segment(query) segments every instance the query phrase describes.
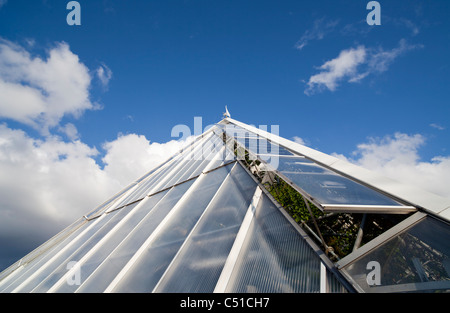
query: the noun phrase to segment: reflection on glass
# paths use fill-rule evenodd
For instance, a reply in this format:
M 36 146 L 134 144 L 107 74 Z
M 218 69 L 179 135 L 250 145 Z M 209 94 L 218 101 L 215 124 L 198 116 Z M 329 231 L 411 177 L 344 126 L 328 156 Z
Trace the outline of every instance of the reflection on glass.
M 221 189 L 208 206 L 207 210 L 178 255 L 156 290 L 156 292 L 213 292 L 234 242 L 254 192 L 256 184 L 243 168 L 237 166 L 232 175 L 225 182 Z M 185 278 L 180 281 L 180 277 Z
M 350 275 L 355 282 L 366 292 L 399 292 L 450 291 L 450 231 L 448 225 L 431 217 L 427 217 L 416 225 L 405 231 L 343 268 L 343 271 Z M 367 265 L 379 265 L 379 271 L 374 267 Z M 375 275 L 379 275 L 378 280 Z
M 304 158 L 291 158 L 279 157 L 279 165 L 277 170 L 296 185 L 322 204 L 337 204 L 360 205 L 402 205 L 385 195 L 342 176 Z
M 320 259 L 311 247 L 303 240 L 301 236 L 267 197 L 263 195 L 257 206 L 256 211 L 234 269 L 225 292 L 235 292 L 239 293 L 246 292 L 260 293 L 293 292 L 320 292 Z
M 276 144 L 274 144 L 267 140 L 261 137 L 237 137 L 236 140 L 247 149 L 255 154 L 260 154 L 283 155 L 293 155 L 291 152 Z
M 165 217 L 165 222 L 162 227 L 158 225 L 158 230 L 155 234 L 151 233 L 147 238 L 154 238 L 147 243 L 145 249 L 123 278 L 115 288 L 113 292 L 151 292 L 156 285 L 187 237 L 209 203 L 228 174 L 233 169 L 234 163 L 206 174 L 196 187 L 195 191 L 184 197 L 183 201 L 171 215 Z M 174 205 L 170 205 L 172 210 Z

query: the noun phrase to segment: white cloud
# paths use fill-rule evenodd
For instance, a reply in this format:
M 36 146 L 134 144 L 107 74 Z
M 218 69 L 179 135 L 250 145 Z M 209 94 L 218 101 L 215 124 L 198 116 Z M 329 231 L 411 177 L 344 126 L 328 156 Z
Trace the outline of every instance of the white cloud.
M 73 141 L 79 139 L 79 134 L 77 129 L 75 125 L 71 123 L 67 123 L 66 125 L 59 127 L 59 131 L 63 133 L 67 136 L 67 138 Z
M 322 18 L 314 21 L 313 28 L 306 30 L 300 39 L 295 45 L 295 49 L 301 50 L 313 40 L 322 40 L 326 34 L 330 32 L 335 28 L 338 23 L 338 20 L 326 20 L 326 18 Z
M 306 143 L 304 139 L 300 137 L 296 136 L 295 136 L 291 139 L 295 142 L 302 145 L 306 145 Z
M 0 270 L 5 266 L 23 256 L 32 248 L 45 241 L 68 225 L 89 212 L 97 206 L 181 149 L 185 142 L 171 141 L 167 143 L 151 143 L 145 136 L 132 134 L 118 136 L 115 140 L 105 143 L 103 160 L 106 164 L 103 169 L 96 161 L 101 152 L 80 141 L 64 142 L 60 136 L 48 136 L 43 139 L 34 139 L 21 130 L 7 128 L 7 124 L 0 124 Z M 15 249 L 17 250 L 15 259 L 7 259 L 11 255 L 7 253 Z
M 430 124 L 430 127 L 440 130 L 444 130 L 446 129 L 445 127 L 435 123 L 431 123 L 433 124 Z
M 113 141 L 105 143 L 102 147 L 106 150 L 106 154 L 102 160 L 105 163 L 104 172 L 121 182 L 129 182 L 133 181 L 144 174 L 149 170 L 164 161 L 170 156 L 174 154 L 182 148 L 186 141 L 179 141 L 173 140 L 166 143 L 151 143 L 144 135 L 131 134 L 126 135 L 119 135 L 117 139 Z
M 179 150 L 185 142 L 171 141 L 163 144 L 150 142 L 145 136 L 133 134 L 119 135 L 115 140 L 104 143 L 102 152 L 82 142 L 76 126 L 72 123 L 60 124 L 62 118 L 68 114 L 77 117 L 96 106 L 89 100 L 91 79 L 88 67 L 81 63 L 77 55 L 71 52 L 67 44 L 60 43 L 50 49 L 46 59 L 31 55 L 25 48 L 0 38 L 0 118 L 11 119 L 36 128 L 44 136 L 33 138 L 22 130 L 9 128 L 5 123 L 0 123 L 0 269 L 28 253 L 30 249 L 46 240 L 66 226 L 87 213 L 129 184 L 137 179 Z M 103 63 L 94 73 L 105 88 L 112 76 L 112 71 Z M 102 157 L 103 165 L 97 162 Z M 65 135 L 55 136 L 54 132 Z
M 44 134 L 49 134 L 49 129 L 57 125 L 62 117 L 68 114 L 78 118 L 86 110 L 95 108 L 89 98 L 89 88 L 91 81 L 88 68 L 80 62 L 78 56 L 72 53 L 67 43 L 59 43 L 49 51 L 47 59 L 43 59 L 38 56 L 33 56 L 24 48 L 9 41 L 0 38 L 0 117 L 12 119 L 31 126 L 39 130 Z
M 44 230 L 41 228 L 55 228 L 70 221 L 74 221 L 83 212 L 103 198 L 107 197 L 120 187 L 117 181 L 111 180 L 100 169 L 93 159 L 98 153 L 95 148 L 91 148 L 80 142 L 65 143 L 55 136 L 50 136 L 44 141 L 31 138 L 21 130 L 12 130 L 3 123 L 0 127 L 0 188 L 0 237 L 7 233 L 19 233 L 28 222 L 36 217 L 41 222 L 34 225 L 36 233 Z
M 360 46 L 341 51 L 338 57 L 328 61 L 318 68 L 322 71 L 310 77 L 307 83 L 307 87 L 305 90 L 305 95 L 312 95 L 327 89 L 331 91 L 335 91 L 339 83 L 345 80 L 351 83 L 355 83 L 360 81 L 369 75 L 375 73 L 381 73 L 386 71 L 396 58 L 408 51 L 424 47 L 421 45 L 412 45 L 407 43 L 403 38 L 396 47 L 390 50 L 385 50 L 381 47 L 377 49 Z
M 437 156 L 433 158 L 428 162 L 420 160 L 419 151 L 426 143 L 426 138 L 420 134 L 410 135 L 401 133 L 397 133 L 392 136 L 387 136 L 383 138 L 371 138 L 368 143 L 359 144 L 356 151 L 353 152 L 352 157 L 348 158 L 342 155 L 334 155 L 340 158 L 374 171 L 403 183 L 417 186 L 423 189 L 445 197 L 450 198 L 450 190 L 448 187 L 450 184 L 450 156 Z
M 332 91 L 334 91 L 337 87 L 339 82 L 345 78 L 353 79 L 358 76 L 357 67 L 366 60 L 366 49 L 363 45 L 359 47 L 341 51 L 338 57 L 324 63 L 320 68 L 323 71 L 318 74 L 311 76 L 307 84 L 308 88 L 304 92 L 309 95 L 321 90 L 325 87 Z
M 401 55 L 408 51 L 424 47 L 421 45 L 414 45 L 408 44 L 405 39 L 401 39 L 399 43 L 398 47 L 392 49 L 387 51 L 381 48 L 380 48 L 373 52 L 368 62 L 369 72 L 382 72 L 386 71 L 394 60 Z
M 112 77 L 112 72 L 109 67 L 108 67 L 104 64 L 103 64 L 97 68 L 96 73 L 97 77 L 98 77 L 101 83 L 104 88 L 107 88 L 108 84 Z

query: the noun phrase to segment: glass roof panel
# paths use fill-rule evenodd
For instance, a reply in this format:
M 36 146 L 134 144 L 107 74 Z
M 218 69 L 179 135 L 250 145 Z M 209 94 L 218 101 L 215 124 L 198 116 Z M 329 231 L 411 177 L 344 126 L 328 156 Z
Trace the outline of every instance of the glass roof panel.
M 89 232 L 90 235 L 86 241 L 80 241 L 73 247 L 75 251 L 71 254 L 67 253 L 65 255 L 66 259 L 59 263 L 53 262 L 53 265 L 58 266 L 39 284 L 31 291 L 38 293 L 46 292 L 61 280 L 68 271 L 67 264 L 73 261 L 78 261 L 91 251 L 93 251 L 96 247 L 100 246 L 104 239 L 105 235 L 115 228 L 115 227 L 122 219 L 137 203 L 136 203 L 119 210 L 117 210 L 108 214 L 103 217 L 104 221 L 98 224 L 103 225 L 94 233 Z
M 144 179 L 142 179 L 133 191 L 122 200 L 111 206 L 108 211 L 110 211 L 118 207 L 128 204 L 165 188 L 171 187 L 178 182 L 184 181 L 179 178 L 184 174 L 192 172 L 196 167 L 192 167 L 192 170 L 188 170 L 195 162 L 194 158 L 198 156 L 197 152 L 205 146 L 209 146 L 211 142 L 212 134 L 209 134 L 202 138 L 198 139 L 195 145 L 190 145 L 170 159 L 163 165 L 159 167 Z M 176 172 L 173 174 L 174 169 Z
M 264 138 L 260 137 L 250 138 L 238 137 L 235 139 L 249 150 L 255 154 L 261 154 L 284 155 L 293 155 L 292 153 L 284 148 L 272 143 Z
M 47 291 L 50 286 L 58 281 L 67 271 L 65 267 L 67 263 L 74 259 L 73 256 L 81 255 L 98 242 L 106 231 L 114 226 L 114 224 L 118 222 L 117 215 L 120 209 L 112 214 L 106 214 L 94 220 L 89 222 L 89 226 L 84 228 L 83 232 L 82 232 L 54 255 L 46 262 L 40 265 L 39 270 L 37 270 L 22 284 L 17 286 L 15 291 L 22 292 L 29 292 L 36 290 L 43 292 Z M 64 266 L 64 271 L 61 267 L 62 263 Z
M 112 253 L 105 259 L 95 271 L 92 276 L 86 278 L 86 280 L 80 287 L 80 292 L 103 292 L 108 286 L 114 278 L 124 267 L 147 239 L 150 236 L 192 185 L 195 181 L 192 180 L 173 187 L 167 191 L 155 195 L 148 198 L 138 209 L 139 209 L 130 219 L 129 223 L 125 224 L 121 231 L 123 238 Z
M 177 253 L 184 241 L 215 194 L 234 164 L 231 164 L 199 177 L 196 185 L 191 186 L 190 193 L 185 195 L 182 203 L 177 204 L 177 208 L 171 208 L 171 215 L 166 215 L 164 221 L 163 226 L 158 226 L 158 232 L 155 230 L 150 233 L 143 230 L 137 233 L 147 232 L 147 236 L 146 240 L 139 249 L 142 251 L 131 265 L 129 270 L 113 289 L 114 292 L 151 292 L 154 288 Z
M 105 259 L 117 246 L 129 232 L 134 225 L 130 218 L 138 211 L 135 207 L 141 202 L 136 202 L 110 214 L 117 214 L 114 217 L 114 223 L 109 223 L 112 227 L 108 227 L 105 232 L 101 232 L 102 238 L 95 246 L 90 247 L 87 252 L 83 249 L 77 254 L 71 256 L 70 260 L 76 260 L 82 269 L 83 281 L 87 279 L 92 273 L 96 271 L 98 267 Z M 66 283 L 67 279 L 65 279 L 64 283 L 58 285 L 54 292 L 62 292 L 66 293 L 70 292 L 74 292 L 79 288 L 79 284 L 72 284 Z M 62 273 L 64 274 L 68 271 L 67 265 L 70 261 L 63 263 Z M 158 198 L 163 197 L 164 193 L 161 193 L 154 196 L 155 200 Z M 32 291 L 35 292 L 41 292 L 37 289 Z
M 225 292 L 235 292 L 239 293 L 246 292 L 258 293 L 291 292 L 320 292 L 320 259 L 310 246 L 302 239 L 300 235 L 272 202 L 263 194 L 258 204 L 250 227 L 227 287 Z
M 278 166 L 277 171 L 320 203 L 325 204 L 369 205 L 380 205 L 401 206 L 401 204 L 385 195 L 325 168 L 307 159 L 301 157 L 297 158 L 289 158 L 279 157 Z
M 303 157 L 299 157 L 291 158 L 280 157 L 277 170 L 284 173 L 296 173 L 294 174 L 300 173 L 307 174 L 305 173 L 329 174 L 333 174 L 333 172 L 325 168 L 318 165 L 310 160 Z
M 251 132 L 239 127 L 232 124 L 228 124 L 221 127 L 226 133 L 229 136 L 236 139 L 239 143 L 247 149 L 255 154 L 260 154 L 283 155 L 294 155 L 290 151 L 276 144 L 271 142 L 265 138 L 259 136 Z
M 339 205 L 348 205 L 371 206 L 369 209 L 376 212 L 376 206 L 404 206 L 389 196 L 324 167 L 300 155 L 293 153 L 279 146 L 260 136 L 254 136 L 255 134 L 238 126 L 229 124 L 224 128 L 229 136 L 234 136 L 236 141 L 247 149 L 255 154 L 259 153 L 258 158 L 274 169 L 290 182 L 301 189 L 320 204 Z M 278 155 L 270 155 L 271 151 L 279 149 Z M 252 134 L 249 138 L 244 137 L 246 133 Z M 233 132 L 237 133 L 241 136 L 237 138 Z M 268 151 L 261 154 L 262 150 Z M 411 210 L 415 209 L 411 206 Z
M 410 228 L 401 232 L 388 241 L 384 242 L 380 245 L 348 265 L 344 266 L 341 270 L 352 278 L 353 282 L 366 292 L 401 292 L 450 291 L 450 226 L 429 216 Z
M 133 249 L 130 243 L 133 239 L 133 243 L 136 247 L 143 238 L 134 237 L 136 227 L 141 224 L 145 224 L 147 230 L 151 230 L 154 226 L 164 215 L 167 205 L 164 203 L 171 203 L 177 200 L 180 196 L 181 192 L 191 184 L 187 184 L 178 189 L 175 187 L 161 192 L 149 197 L 138 206 L 135 210 L 130 212 L 126 217 L 126 222 L 121 225 L 114 234 L 112 240 L 108 240 L 105 244 L 105 247 L 102 247 L 87 260 L 83 266 L 84 278 L 83 283 L 76 292 L 96 292 L 103 291 L 107 286 L 109 282 L 105 277 L 111 276 L 119 271 L 126 263 Z M 114 250 L 110 251 L 108 246 L 115 246 Z M 104 254 L 103 258 L 101 257 L 96 257 L 96 254 Z M 152 223 L 148 223 L 151 219 Z M 122 248 L 127 247 L 127 249 Z
M 249 175 L 238 165 L 226 183 L 210 204 L 196 227 L 162 280 L 155 292 L 213 292 L 239 229 L 255 189 L 257 185 Z M 182 276 L 183 280 L 178 279 Z
M 113 207 L 117 207 L 118 202 L 122 196 L 126 195 L 125 194 L 136 186 L 136 183 L 132 183 L 105 202 L 89 213 L 84 216 L 88 219 L 92 219 L 99 216 L 107 209 L 109 209 L 109 210 Z
M 280 172 L 284 175 L 296 185 L 306 192 L 312 197 L 322 204 L 337 204 L 360 205 L 396 205 L 400 206 L 401 204 L 382 194 L 342 176 L 331 174 L 302 173 L 286 172 Z
M 225 151 L 223 150 L 224 144 L 222 140 L 218 136 L 214 135 L 211 140 L 209 145 L 205 145 L 202 152 L 200 157 L 196 157 L 194 164 L 191 170 L 185 172 L 185 174 L 178 180 L 181 182 L 191 177 L 194 177 L 201 174 L 207 167 L 211 168 L 215 168 L 221 163 L 225 156 L 223 155 Z

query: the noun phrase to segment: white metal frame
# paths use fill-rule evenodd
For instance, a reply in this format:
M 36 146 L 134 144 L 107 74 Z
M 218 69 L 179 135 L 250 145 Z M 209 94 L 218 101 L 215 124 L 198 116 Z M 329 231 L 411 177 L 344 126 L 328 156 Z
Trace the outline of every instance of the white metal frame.
M 328 204 L 321 204 L 321 206 L 325 212 L 353 213 L 363 213 L 386 214 L 407 214 L 418 211 L 414 206 L 405 206 L 407 205 L 402 206 L 384 205 L 350 205 Z
M 230 279 L 237 260 L 242 247 L 253 219 L 256 208 L 261 198 L 262 193 L 262 189 L 257 185 L 251 202 L 248 208 L 245 216 L 234 242 L 226 261 L 219 278 L 214 289 L 214 293 L 224 293 Z

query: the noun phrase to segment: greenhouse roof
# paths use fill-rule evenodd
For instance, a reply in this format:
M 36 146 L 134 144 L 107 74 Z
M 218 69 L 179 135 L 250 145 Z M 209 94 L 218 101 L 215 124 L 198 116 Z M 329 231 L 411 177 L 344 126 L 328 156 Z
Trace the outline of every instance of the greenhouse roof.
M 1 273 L 0 292 L 209 292 L 394 292 L 450 290 L 450 227 L 450 200 L 396 182 L 357 166 L 283 138 L 277 135 L 232 119 L 227 112 L 224 119 L 206 131 L 186 147 Z M 281 203 L 279 189 L 284 183 L 292 199 L 301 199 L 307 219 L 299 218 L 291 207 Z M 328 239 L 336 236 L 356 238 L 353 248 L 339 254 Z M 342 231 L 354 224 L 356 228 L 351 235 L 343 235 Z M 380 220 L 389 222 L 389 227 L 381 226 Z M 379 227 L 377 232 L 367 231 L 371 227 Z

